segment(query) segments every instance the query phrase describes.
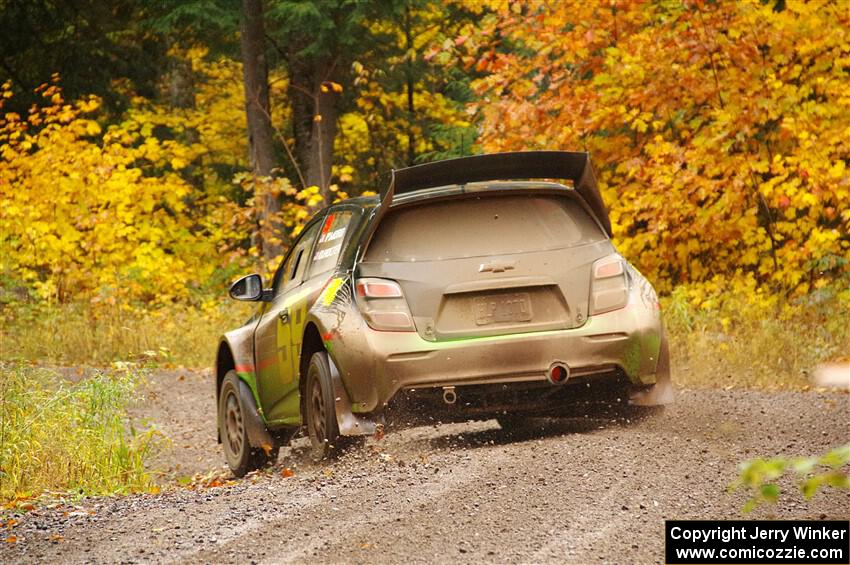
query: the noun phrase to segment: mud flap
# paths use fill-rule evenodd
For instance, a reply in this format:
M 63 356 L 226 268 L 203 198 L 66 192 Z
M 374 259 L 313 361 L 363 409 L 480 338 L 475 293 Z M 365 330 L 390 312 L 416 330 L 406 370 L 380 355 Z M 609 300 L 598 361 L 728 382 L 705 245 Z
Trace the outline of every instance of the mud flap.
M 629 404 L 636 406 L 657 406 L 671 404 L 674 400 L 674 390 L 672 384 L 670 373 L 669 346 L 665 333 L 662 338 L 658 361 L 656 367 L 656 383 L 650 387 L 634 392 L 630 397 Z
M 240 379 L 239 382 L 239 394 L 242 405 L 245 409 L 243 413 L 249 444 L 253 447 L 262 449 L 267 451 L 273 448 L 275 443 L 258 412 L 252 393 L 248 385 Z
M 335 409 L 340 436 L 374 435 L 376 432 L 380 423 L 367 418 L 357 415 L 352 412 L 350 399 L 345 388 L 338 370 L 332 358 L 328 355 L 328 360 L 333 387 L 335 404 Z

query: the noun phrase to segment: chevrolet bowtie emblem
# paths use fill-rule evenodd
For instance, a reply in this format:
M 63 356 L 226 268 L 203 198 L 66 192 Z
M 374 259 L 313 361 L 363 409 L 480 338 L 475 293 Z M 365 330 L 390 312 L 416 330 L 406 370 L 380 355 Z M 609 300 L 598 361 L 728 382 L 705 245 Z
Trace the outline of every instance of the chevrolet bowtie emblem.
M 503 272 L 507 270 L 512 270 L 516 267 L 514 262 L 504 262 L 494 261 L 489 263 L 484 263 L 479 266 L 478 272 L 491 272 L 496 273 Z

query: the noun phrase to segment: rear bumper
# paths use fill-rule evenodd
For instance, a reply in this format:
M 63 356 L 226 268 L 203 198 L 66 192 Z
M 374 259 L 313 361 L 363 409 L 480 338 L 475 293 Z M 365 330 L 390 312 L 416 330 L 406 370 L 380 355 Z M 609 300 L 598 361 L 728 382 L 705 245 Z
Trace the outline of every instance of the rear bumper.
M 390 401 L 387 407 L 386 416 L 391 423 L 443 422 L 493 418 L 505 415 L 516 416 L 583 416 L 589 412 L 594 413 L 602 409 L 625 405 L 629 397 L 629 382 L 618 369 L 574 377 L 562 386 L 554 386 L 546 381 L 536 381 L 454 386 L 448 388 L 434 387 L 401 389 Z M 446 400 L 447 391 L 451 391 L 451 402 Z
M 354 412 L 372 412 L 385 406 L 401 389 L 521 382 L 545 381 L 547 370 L 554 361 L 565 362 L 570 368 L 571 378 L 618 372 L 634 385 L 649 385 L 670 380 L 666 362 L 659 363 L 664 336 L 659 310 L 633 293 L 629 305 L 622 309 L 592 317 L 580 328 L 438 342 L 425 341 L 415 332 L 378 332 L 361 323 L 358 331 L 347 335 L 333 352 Z

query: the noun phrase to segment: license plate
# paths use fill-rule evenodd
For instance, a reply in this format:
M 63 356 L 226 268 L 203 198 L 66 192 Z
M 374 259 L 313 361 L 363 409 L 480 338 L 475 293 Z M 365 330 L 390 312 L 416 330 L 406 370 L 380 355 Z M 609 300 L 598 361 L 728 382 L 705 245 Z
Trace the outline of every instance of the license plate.
M 529 293 L 511 293 L 495 295 L 475 297 L 474 301 L 475 323 L 480 326 L 497 323 L 514 322 L 526 322 L 532 319 L 531 303 Z

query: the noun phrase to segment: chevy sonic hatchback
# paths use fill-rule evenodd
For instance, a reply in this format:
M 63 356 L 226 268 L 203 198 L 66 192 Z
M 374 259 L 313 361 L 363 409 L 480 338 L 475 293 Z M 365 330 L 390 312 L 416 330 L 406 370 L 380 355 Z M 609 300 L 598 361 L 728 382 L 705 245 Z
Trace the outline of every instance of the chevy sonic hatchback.
M 305 424 L 315 460 L 328 457 L 365 435 L 375 434 L 394 414 L 443 421 L 495 418 L 505 427 L 530 417 L 567 415 L 589 409 L 597 399 L 630 395 L 634 404 L 665 403 L 670 397 L 669 360 L 657 298 L 651 284 L 612 246 L 609 217 L 598 190 L 587 153 L 544 151 L 482 155 L 431 163 L 393 171 L 388 188 L 378 197 L 361 197 L 334 204 L 319 213 L 305 226 L 266 288 L 256 273 L 236 281 L 229 292 L 234 299 L 260 302 L 249 322 L 221 337 L 215 366 L 219 434 L 229 466 L 239 476 L 267 462 Z M 569 185 L 527 179 L 565 179 Z

